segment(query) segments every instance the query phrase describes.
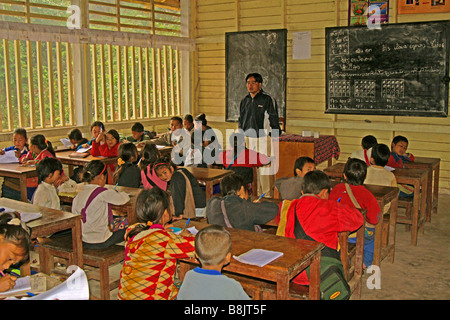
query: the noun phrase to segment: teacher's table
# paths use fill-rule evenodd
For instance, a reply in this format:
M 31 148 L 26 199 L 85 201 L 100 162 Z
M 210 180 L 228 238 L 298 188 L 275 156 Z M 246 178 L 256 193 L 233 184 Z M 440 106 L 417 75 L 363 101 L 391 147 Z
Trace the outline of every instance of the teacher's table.
M 279 162 L 278 171 L 275 176 L 276 179 L 283 177 L 289 177 L 294 175 L 293 170 L 296 159 L 302 156 L 306 156 L 312 158 L 317 165 L 327 160 L 329 167 L 332 163 L 332 158 L 339 159 L 340 151 L 339 145 L 335 136 L 331 135 L 320 135 L 319 138 L 309 137 L 303 137 L 302 135 L 294 134 L 285 134 L 278 137 L 279 145 Z
M 13 209 L 19 212 L 40 213 L 43 217 L 27 222 L 27 226 L 31 228 L 31 238 L 41 237 L 52 234 L 56 232 L 71 229 L 72 231 L 72 241 L 74 258 L 75 264 L 82 268 L 83 268 L 82 232 L 81 225 L 81 216 L 68 212 L 42 207 L 27 203 L 5 198 L 0 198 L 0 206 Z M 30 275 L 30 264 L 28 263 L 21 268 L 23 272 L 23 276 Z
M 137 222 L 135 211 L 135 207 L 136 199 L 139 194 L 143 189 L 141 188 L 136 188 L 126 187 L 111 185 L 106 184 L 104 187 L 108 189 L 115 189 L 115 190 L 127 193 L 131 199 L 125 204 L 121 205 L 111 205 L 111 209 L 117 211 L 121 213 L 126 214 L 129 225 L 133 224 Z M 63 202 L 72 204 L 73 200 L 77 194 L 83 190 L 85 183 L 78 183 L 75 193 L 63 193 L 59 194 L 60 200 Z
M 0 164 L 0 176 L 4 177 L 8 177 L 15 178 L 19 179 L 20 186 L 21 200 L 28 203 L 27 196 L 27 178 L 36 177 L 37 175 L 35 166 L 23 166 L 17 163 L 8 163 L 6 164 Z
M 310 265 L 310 274 L 309 299 L 316 300 L 320 299 L 320 265 L 321 251 L 325 245 L 318 242 L 282 237 L 262 232 L 255 232 L 231 228 L 225 228 L 230 232 L 232 241 L 232 254 L 237 256 L 255 248 L 283 252 L 281 257 L 262 267 L 242 263 L 232 258 L 230 264 L 223 268 L 224 271 L 248 277 L 259 279 L 276 283 L 276 296 L 277 300 L 287 300 L 289 297 L 289 292 L 290 280 L 299 274 L 299 273 Z M 199 265 L 196 259 L 193 258 L 180 260 L 180 268 L 182 280 L 192 265 Z M 208 224 L 190 220 L 189 227 L 195 226 L 198 231 L 209 225 Z M 187 220 L 181 219 L 173 224 L 178 227 L 184 227 Z
M 113 157 L 109 158 L 100 156 L 96 157 L 89 155 L 83 158 L 80 158 L 70 157 L 70 154 L 74 153 L 76 151 L 70 150 L 72 151 L 65 151 L 57 152 L 56 155 L 57 159 L 59 159 L 62 164 L 64 164 L 68 165 L 69 169 L 69 177 L 73 175 L 73 166 L 85 166 L 91 162 L 93 160 L 100 160 L 106 165 L 111 164 L 115 164 L 117 161 L 118 157 Z
M 200 183 L 205 185 L 206 189 L 206 202 L 213 196 L 213 186 L 219 183 L 224 177 L 228 175 L 233 174 L 232 170 L 219 169 L 211 168 L 187 167 L 182 167 L 190 172 Z
M 398 217 L 396 222 L 410 224 L 412 225 L 411 242 L 413 245 L 417 245 L 418 230 L 423 231 L 422 227 L 425 220 L 427 202 L 427 198 L 430 196 L 428 190 L 428 169 L 402 168 L 397 168 L 391 172 L 393 172 L 396 178 L 398 184 L 408 184 L 414 186 L 413 211 L 411 219 L 408 218 Z M 324 172 L 331 178 L 342 179 L 344 171 L 345 163 L 338 163 L 324 169 Z
M 440 158 L 416 157 L 415 158 L 414 162 L 406 162 L 405 165 L 406 168 L 420 168 L 428 170 L 428 186 L 429 194 L 432 194 L 432 196 L 427 197 L 427 204 L 426 221 L 429 222 L 431 221 L 431 210 L 437 215 L 437 210 L 439 190 L 439 182 L 440 162 Z

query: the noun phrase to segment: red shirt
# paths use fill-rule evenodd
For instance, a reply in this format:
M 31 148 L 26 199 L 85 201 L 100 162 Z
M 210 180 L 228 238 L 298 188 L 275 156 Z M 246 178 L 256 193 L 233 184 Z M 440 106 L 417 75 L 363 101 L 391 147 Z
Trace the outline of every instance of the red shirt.
M 232 162 L 232 167 L 238 166 L 241 167 L 258 167 L 266 165 L 269 163 L 269 158 L 265 155 L 246 148 L 242 151 L 241 151 L 236 159 L 234 159 L 235 154 L 233 149 L 227 150 L 224 152 L 220 152 L 217 163 L 223 164 L 226 169 Z
M 321 199 L 315 195 L 304 195 L 299 199 L 293 200 L 288 210 L 286 223 L 285 236 L 294 238 L 294 233 L 295 213 L 306 234 L 315 240 L 324 244 L 333 249 L 337 249 L 338 245 L 338 233 L 345 231 L 354 231 L 361 227 L 364 221 L 362 214 L 357 210 L 351 207 L 333 201 Z
M 377 201 L 374 195 L 370 191 L 366 189 L 364 185 L 349 185 L 351 189 L 353 194 L 361 208 L 367 210 L 366 217 L 366 221 L 373 225 L 377 224 L 381 217 L 381 211 Z M 342 183 L 335 186 L 330 193 L 329 200 L 337 201 L 339 199 L 341 204 L 347 205 L 353 208 L 355 207 L 348 194 L 345 187 L 345 183 Z
M 102 144 L 101 145 L 94 140 L 92 143 L 91 155 L 95 157 L 97 156 L 108 157 L 106 158 L 113 157 L 117 157 L 118 155 L 118 149 L 120 145 L 120 143 L 116 143 L 112 148 L 109 148 L 106 143 Z M 108 167 L 108 184 L 113 184 L 113 175 L 117 166 L 114 164 L 109 164 Z

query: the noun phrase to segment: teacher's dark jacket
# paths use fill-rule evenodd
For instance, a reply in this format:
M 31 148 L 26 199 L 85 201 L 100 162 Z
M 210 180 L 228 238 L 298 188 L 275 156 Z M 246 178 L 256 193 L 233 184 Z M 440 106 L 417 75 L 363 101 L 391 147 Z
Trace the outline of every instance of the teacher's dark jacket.
M 276 100 L 262 90 L 262 89 L 255 95 L 254 99 L 249 93 L 241 102 L 240 105 L 239 128 L 243 130 L 244 132 L 249 129 L 254 129 L 258 137 L 266 136 L 269 132 L 269 126 L 272 130 L 276 129 L 280 129 Z M 267 129 L 261 134 L 259 129 Z

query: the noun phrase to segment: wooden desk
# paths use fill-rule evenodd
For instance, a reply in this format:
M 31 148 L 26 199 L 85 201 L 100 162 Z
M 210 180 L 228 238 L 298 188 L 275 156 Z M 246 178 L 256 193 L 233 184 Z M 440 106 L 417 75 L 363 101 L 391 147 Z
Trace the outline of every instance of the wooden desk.
M 295 161 L 298 157 L 307 156 L 314 159 L 316 165 L 328 160 L 329 167 L 331 165 L 332 157 L 338 160 L 340 153 L 340 149 L 335 136 L 329 135 L 320 135 L 319 138 L 309 137 L 303 137 L 297 134 L 286 134 L 281 136 L 278 138 L 279 144 L 279 155 L 278 160 L 280 158 L 279 169 L 275 176 L 275 180 L 281 177 L 290 177 L 294 175 L 293 170 Z
M 143 189 L 139 188 L 123 187 L 117 185 L 116 190 L 127 193 L 130 197 L 130 200 L 126 204 L 122 205 L 111 205 L 112 210 L 116 210 L 127 215 L 128 224 L 130 225 L 136 223 L 137 221 L 135 210 L 135 205 L 137 197 Z M 71 204 L 76 195 L 83 190 L 85 183 L 78 183 L 77 186 L 76 192 L 72 194 L 66 193 L 59 196 L 62 201 Z M 104 188 L 110 189 L 114 189 L 115 185 L 110 185 L 106 184 Z
M 225 228 L 231 233 L 232 243 L 232 255 L 240 255 L 254 248 L 258 248 L 284 252 L 283 256 L 275 260 L 269 264 L 261 268 L 261 267 L 241 263 L 232 258 L 230 264 L 224 268 L 224 273 L 228 272 L 273 282 L 277 284 L 277 300 L 287 300 L 289 297 L 289 290 L 290 280 L 299 274 L 299 273 L 310 265 L 310 276 L 309 299 L 320 300 L 320 263 L 321 251 L 325 245 L 319 242 L 280 237 L 275 235 L 262 232 L 262 233 L 230 228 Z M 181 277 L 184 278 L 185 273 L 188 271 L 191 265 L 198 265 L 198 263 L 194 258 L 180 260 Z M 195 226 L 199 230 L 209 225 L 191 220 L 189 227 Z M 182 227 L 186 224 L 186 219 L 176 221 L 175 226 Z
M 213 186 L 221 181 L 224 177 L 228 175 L 233 174 L 233 170 L 217 169 L 210 168 L 188 167 L 182 167 L 189 171 L 199 182 L 205 185 L 206 189 L 206 202 L 213 196 Z
M 8 164 L 0 164 L 0 176 L 4 177 L 8 177 L 15 178 L 19 180 L 20 186 L 21 200 L 24 202 L 28 202 L 27 197 L 27 178 L 36 177 L 37 175 L 35 166 L 22 166 L 17 163 L 12 163 Z
M 426 221 L 429 222 L 431 221 L 431 214 L 432 210 L 437 215 L 437 210 L 439 191 L 439 182 L 440 162 L 440 158 L 416 157 L 414 162 L 406 162 L 405 165 L 406 168 L 420 168 L 428 170 L 428 188 L 429 192 L 432 196 L 427 197 L 427 204 Z
M 65 230 L 72 229 L 72 241 L 74 253 L 74 262 L 81 268 L 83 268 L 82 234 L 81 225 L 81 216 L 68 212 L 42 207 L 27 203 L 5 198 L 0 198 L 0 206 L 10 208 L 20 212 L 40 212 L 43 216 L 26 224 L 31 228 L 31 239 L 52 234 L 56 232 Z M 22 269 L 25 273 L 23 276 L 30 274 L 30 267 L 29 263 Z
M 59 159 L 62 164 L 64 164 L 68 165 L 69 169 L 69 177 L 73 175 L 73 167 L 76 166 L 85 166 L 91 162 L 93 160 L 100 160 L 106 165 L 111 164 L 115 164 L 117 161 L 118 157 L 104 158 L 106 157 L 95 157 L 91 155 L 86 156 L 88 157 L 82 158 L 73 158 L 69 156 L 71 153 L 76 152 L 72 150 L 70 151 L 65 151 L 57 152 L 55 156 Z
M 423 230 L 423 223 L 425 219 L 425 215 L 427 202 L 427 198 L 429 197 L 428 188 L 428 171 L 425 169 L 417 169 L 397 168 L 393 171 L 398 184 L 408 184 L 414 186 L 413 212 L 411 220 L 397 219 L 398 222 L 412 224 L 411 241 L 412 245 L 417 245 L 418 232 Z M 345 163 L 338 163 L 323 170 L 330 178 L 342 179 L 345 165 Z

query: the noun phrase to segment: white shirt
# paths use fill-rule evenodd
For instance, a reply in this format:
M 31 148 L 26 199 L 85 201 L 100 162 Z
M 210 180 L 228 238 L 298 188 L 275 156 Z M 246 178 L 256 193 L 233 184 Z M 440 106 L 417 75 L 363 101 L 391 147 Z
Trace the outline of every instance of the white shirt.
M 86 211 L 86 222 L 82 224 L 82 241 L 89 243 L 101 243 L 106 241 L 112 234 L 108 226 L 108 203 L 116 205 L 121 205 L 126 203 L 130 200 L 128 194 L 110 189 L 98 194 L 90 204 Z M 72 213 L 77 214 L 81 214 L 81 211 L 85 206 L 90 195 L 100 185 L 92 184 L 85 184 L 82 191 L 74 198 L 72 206 Z
M 45 182 L 41 182 L 38 186 L 34 194 L 32 199 L 32 203 L 39 206 L 60 210 L 60 199 L 57 193 L 57 191 L 53 184 L 49 184 Z

